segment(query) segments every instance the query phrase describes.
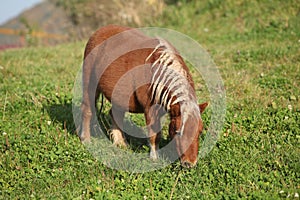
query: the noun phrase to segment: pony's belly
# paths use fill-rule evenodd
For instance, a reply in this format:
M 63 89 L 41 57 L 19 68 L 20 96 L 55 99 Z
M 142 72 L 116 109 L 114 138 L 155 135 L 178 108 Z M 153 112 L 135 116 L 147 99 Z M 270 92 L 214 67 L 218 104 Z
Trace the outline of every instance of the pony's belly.
M 126 112 L 139 113 L 143 113 L 144 111 L 145 106 L 148 101 L 147 87 L 142 87 L 138 89 L 135 89 L 133 84 L 131 82 L 120 84 L 119 85 L 117 81 L 115 82 L 111 82 L 111 75 L 110 77 L 110 81 L 101 80 L 99 84 L 99 88 L 98 88 L 111 103 L 114 107 Z
M 111 103 L 114 107 L 118 109 L 126 112 L 137 113 L 142 113 L 144 112 L 144 108 L 138 101 L 135 97 L 135 95 L 131 95 L 130 97 L 126 98 L 126 96 L 129 96 L 125 93 L 113 93 L 113 96 L 105 95 L 105 92 L 104 95 Z

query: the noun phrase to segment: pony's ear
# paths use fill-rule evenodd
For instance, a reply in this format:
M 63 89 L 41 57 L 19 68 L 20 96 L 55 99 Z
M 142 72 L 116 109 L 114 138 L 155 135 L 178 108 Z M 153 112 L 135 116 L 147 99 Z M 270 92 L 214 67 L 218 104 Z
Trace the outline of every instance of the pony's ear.
M 208 106 L 208 104 L 206 101 L 205 103 L 199 104 L 200 113 L 202 114 L 207 106 Z

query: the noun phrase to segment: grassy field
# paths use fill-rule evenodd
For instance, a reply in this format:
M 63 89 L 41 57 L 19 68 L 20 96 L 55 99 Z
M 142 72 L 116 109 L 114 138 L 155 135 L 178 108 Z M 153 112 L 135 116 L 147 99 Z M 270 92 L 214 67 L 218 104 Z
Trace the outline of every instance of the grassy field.
M 0 52 L 0 199 L 238 199 L 242 198 L 255 199 L 278 199 L 282 198 L 299 199 L 300 191 L 300 45 L 300 5 L 295 1 L 233 1 L 205 0 L 207 1 L 181 1 L 170 3 L 161 17 L 146 25 L 171 28 L 188 35 L 196 40 L 208 50 L 219 69 L 224 81 L 227 97 L 227 110 L 226 120 L 221 137 L 214 149 L 208 156 L 200 160 L 195 168 L 187 170 L 180 167 L 179 162 L 174 163 L 167 167 L 153 172 L 135 174 L 110 169 L 94 159 L 80 142 L 75 133 L 72 115 L 72 89 L 77 71 L 80 69 L 85 42 L 66 44 L 53 47 L 44 47 L 30 48 Z M 205 121 L 209 120 L 209 107 L 203 117 Z M 200 99 L 209 100 L 207 95 Z

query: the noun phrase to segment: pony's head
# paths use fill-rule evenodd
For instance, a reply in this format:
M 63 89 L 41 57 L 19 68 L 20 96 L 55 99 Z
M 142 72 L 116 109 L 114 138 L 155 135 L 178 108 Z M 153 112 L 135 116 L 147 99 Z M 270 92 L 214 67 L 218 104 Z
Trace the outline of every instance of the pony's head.
M 188 115 L 184 121 L 183 125 L 183 113 L 181 113 L 180 105 L 178 104 L 171 106 L 170 113 L 170 118 L 171 116 L 169 127 L 169 133 L 171 137 L 175 140 L 176 144 L 176 148 L 177 152 L 180 157 L 181 165 L 184 167 L 190 168 L 196 165 L 197 161 L 198 153 L 199 141 L 199 137 L 203 129 L 203 124 L 200 115 L 204 110 L 209 103 L 204 103 L 199 105 L 199 110 L 197 109 L 198 112 L 200 112 L 199 115 Z

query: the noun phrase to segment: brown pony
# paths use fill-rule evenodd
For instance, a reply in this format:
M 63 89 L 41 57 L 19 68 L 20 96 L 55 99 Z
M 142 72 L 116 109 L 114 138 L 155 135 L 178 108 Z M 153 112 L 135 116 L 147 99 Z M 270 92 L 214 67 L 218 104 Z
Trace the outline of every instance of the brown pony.
M 206 108 L 207 102 L 198 106 L 195 92 L 194 85 L 191 75 L 185 63 L 174 47 L 163 39 L 148 37 L 138 30 L 114 25 L 109 25 L 98 30 L 91 36 L 85 48 L 83 68 L 83 98 L 81 106 L 82 114 L 82 124 L 80 137 L 83 142 L 90 142 L 90 126 L 92 117 L 95 112 L 95 104 L 101 92 L 111 102 L 112 106 L 110 113 L 112 120 L 111 136 L 115 145 L 122 146 L 126 146 L 127 144 L 123 134 L 123 120 L 125 112 L 138 113 L 144 113 L 148 130 L 148 134 L 150 146 L 150 158 L 154 159 L 158 159 L 158 145 L 161 135 L 161 130 L 160 119 L 164 113 L 168 113 L 170 117 L 169 132 L 170 137 L 175 139 L 177 152 L 180 157 L 182 166 L 187 167 L 192 167 L 197 163 L 198 149 L 198 139 L 203 127 L 200 113 Z

